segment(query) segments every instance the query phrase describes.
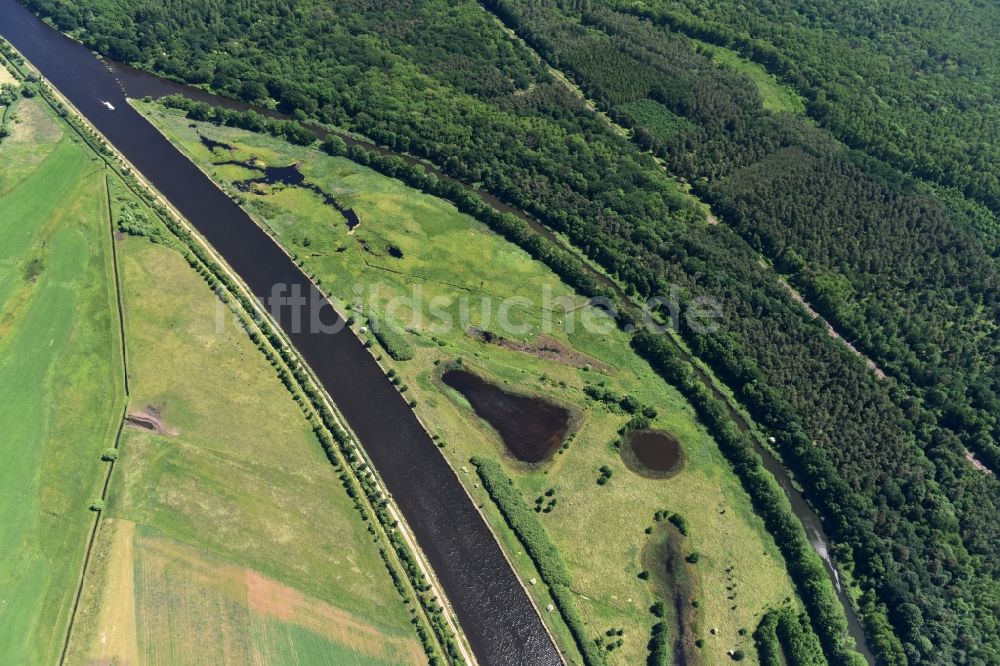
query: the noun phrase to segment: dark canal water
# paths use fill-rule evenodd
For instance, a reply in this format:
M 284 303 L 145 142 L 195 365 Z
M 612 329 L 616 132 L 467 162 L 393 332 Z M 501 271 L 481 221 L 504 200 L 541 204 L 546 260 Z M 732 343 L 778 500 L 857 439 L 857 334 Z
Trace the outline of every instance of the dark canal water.
M 489 423 L 499 434 L 509 452 L 521 462 L 538 463 L 548 459 L 560 445 L 568 430 L 570 414 L 565 408 L 538 397 L 529 397 L 511 393 L 471 372 L 459 370 L 448 370 L 442 377 L 442 381 L 464 395 L 478 416 Z
M 399 506 L 442 583 L 480 663 L 493 665 L 556 664 L 562 662 L 540 619 L 490 531 L 453 472 L 400 395 L 349 328 L 335 335 L 298 331 L 289 308 L 282 308 L 277 319 L 320 379 L 360 439 Z M 259 297 L 269 296 L 275 284 L 284 284 L 317 298 L 316 289 L 279 247 L 230 199 L 127 104 L 121 83 L 86 49 L 49 28 L 13 0 L 0 0 L 0 34 L 22 52 L 199 230 Z M 337 315 L 327 306 L 324 321 L 331 323 Z

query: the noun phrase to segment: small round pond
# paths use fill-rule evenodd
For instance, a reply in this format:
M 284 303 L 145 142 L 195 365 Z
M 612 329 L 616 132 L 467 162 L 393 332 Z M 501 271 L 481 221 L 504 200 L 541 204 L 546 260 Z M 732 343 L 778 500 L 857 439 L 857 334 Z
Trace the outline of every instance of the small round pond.
M 679 472 L 684 462 L 683 450 L 679 441 L 674 435 L 666 431 L 645 429 L 628 432 L 624 437 L 619 450 L 628 467 L 635 472 L 644 476 L 656 478 L 667 478 Z

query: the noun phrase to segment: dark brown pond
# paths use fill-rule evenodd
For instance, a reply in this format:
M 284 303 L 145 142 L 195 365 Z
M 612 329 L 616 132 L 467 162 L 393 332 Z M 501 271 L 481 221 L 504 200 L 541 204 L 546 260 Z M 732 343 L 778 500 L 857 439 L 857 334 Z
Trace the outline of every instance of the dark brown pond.
M 227 151 L 231 151 L 235 148 L 228 144 L 211 139 L 202 134 L 199 134 L 199 138 L 201 142 L 208 150 L 213 152 L 217 149 L 221 149 Z
M 449 370 L 442 377 L 443 381 L 466 397 L 478 416 L 488 422 L 499 434 L 509 452 L 521 462 L 537 463 L 549 458 L 560 445 L 568 430 L 570 414 L 565 408 L 540 398 L 519 395 L 508 392 L 472 373 L 461 370 Z
M 642 474 L 660 477 L 671 476 L 680 470 L 683 464 L 683 454 L 681 445 L 678 439 L 670 433 L 659 430 L 639 430 L 628 433 L 624 438 L 622 446 L 622 455 L 629 467 Z

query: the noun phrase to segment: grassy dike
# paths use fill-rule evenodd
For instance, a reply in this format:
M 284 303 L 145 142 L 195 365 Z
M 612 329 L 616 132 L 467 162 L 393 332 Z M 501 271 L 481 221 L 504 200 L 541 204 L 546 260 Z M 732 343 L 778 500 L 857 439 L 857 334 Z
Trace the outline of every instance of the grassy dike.
M 414 555 L 415 543 L 400 523 L 400 518 L 377 479 L 371 475 L 360 448 L 312 377 L 303 367 L 287 342 L 271 324 L 244 287 L 222 264 L 210 249 L 157 196 L 151 187 L 137 179 L 124 161 L 46 84 L 39 86 L 42 95 L 117 176 L 131 194 L 145 203 L 178 246 L 184 258 L 233 310 L 242 322 L 248 336 L 268 360 L 310 424 L 328 460 L 332 464 L 368 531 L 382 546 L 379 551 L 404 602 L 414 604 L 413 622 L 431 663 L 460 661 L 467 648 L 456 639 L 455 625 L 425 565 Z M 21 69 L 27 69 L 22 59 L 13 54 Z M 104 508 L 103 501 L 96 508 Z
M 734 474 L 686 400 L 635 354 L 614 321 L 586 306 L 587 299 L 559 277 L 577 283 L 570 257 L 518 232 L 520 221 L 487 226 L 455 207 L 357 163 L 363 156 L 331 156 L 269 136 L 194 121 L 159 105 L 136 102 L 137 107 L 259 221 L 351 317 L 359 334 L 372 312 L 390 320 L 414 353 L 411 359 L 397 362 L 372 338 L 372 351 L 406 395 L 489 522 L 551 630 L 572 662 L 583 661 L 578 644 L 558 611 L 555 595 L 475 472 L 468 469 L 470 457 L 490 459 L 499 464 L 524 503 L 543 496 L 552 509 L 534 514 L 562 558 L 573 584 L 565 589 L 577 611 L 589 644 L 600 638 L 603 657 L 613 664 L 640 664 L 648 658 L 652 626 L 666 622 L 674 643 L 677 621 L 672 612 L 662 619 L 649 611 L 663 597 L 642 557 L 659 513 L 682 515 L 691 529 L 681 547 L 701 554 L 697 564 L 681 561 L 688 573 L 681 597 L 692 607 L 693 630 L 704 640 L 693 656 L 707 663 L 721 663 L 733 649 L 753 650 L 749 634 L 767 609 L 797 597 L 779 552 Z M 458 364 L 517 394 L 542 395 L 567 407 L 573 415 L 571 433 L 564 447 L 546 462 L 529 466 L 510 457 L 495 433 L 474 416 L 463 396 L 441 383 L 442 370 Z M 671 479 L 649 479 L 629 470 L 616 447 L 620 430 L 636 417 L 623 407 L 626 397 L 655 410 L 650 426 L 670 431 L 683 442 L 686 468 Z M 358 214 L 362 224 L 349 233 L 341 217 L 307 188 L 244 182 L 259 179 L 264 166 L 285 166 L 296 162 L 309 187 L 315 186 Z M 491 301 L 511 303 L 508 314 L 519 331 L 505 331 L 481 308 Z M 483 340 L 473 329 L 489 330 L 505 337 L 502 343 Z M 232 147 L 209 151 L 200 136 Z M 452 321 L 449 327 L 431 313 L 433 303 Z M 605 466 L 613 474 L 603 486 L 596 483 Z M 550 305 L 539 302 L 542 287 L 549 289 Z

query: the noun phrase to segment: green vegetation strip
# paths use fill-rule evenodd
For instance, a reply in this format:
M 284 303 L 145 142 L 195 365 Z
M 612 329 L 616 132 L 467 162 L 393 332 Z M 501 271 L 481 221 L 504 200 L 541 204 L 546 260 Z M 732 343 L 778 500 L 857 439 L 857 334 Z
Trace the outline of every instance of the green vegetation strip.
M 575 642 L 588 666 L 606 664 L 605 656 L 589 637 L 583 621 L 576 609 L 572 596 L 570 575 L 559 553 L 533 511 L 524 501 L 520 493 L 497 461 L 475 456 L 470 461 L 476 468 L 485 488 L 535 564 L 543 580 L 548 587 L 562 617 L 572 634 Z
M 808 629 L 808 618 L 789 608 L 769 610 L 763 617 L 754 634 L 757 645 L 758 655 L 761 666 L 822 666 L 826 664 L 821 647 L 816 640 L 815 635 Z
M 413 358 L 414 350 L 397 327 L 392 324 L 389 318 L 380 316 L 373 312 L 369 315 L 368 322 L 371 331 L 384 349 L 395 361 L 406 361 Z
M 21 161 L 24 152 L 4 153 L 9 165 L 27 177 L 4 191 L 0 217 L 19 229 L 6 247 L 15 270 L 22 261 L 21 289 L 7 302 L 4 376 L 10 395 L 4 395 L 3 438 L 14 449 L 4 452 L 10 474 L 3 486 L 9 497 L 16 497 L 19 517 L 10 520 L 7 529 L 8 543 L 21 542 L 13 569 L 2 572 L 8 592 L 0 638 L 5 657 L 12 662 L 63 661 L 112 474 L 128 399 L 127 372 L 121 338 L 122 316 L 114 251 L 105 210 L 106 192 L 98 190 L 89 152 L 70 139 L 40 101 L 25 99 L 24 131 L 34 139 L 4 149 L 41 153 L 38 161 Z M 9 68 L 18 85 L 4 84 L 0 96 L 6 122 L 18 97 L 33 98 L 38 92 L 37 78 L 23 69 L 23 59 L 0 39 L 0 70 Z M 93 513 L 83 519 L 88 502 Z M 15 309 L 23 297 L 24 310 Z M 16 241 L 30 239 L 30 246 Z

